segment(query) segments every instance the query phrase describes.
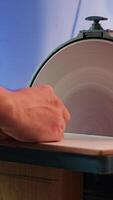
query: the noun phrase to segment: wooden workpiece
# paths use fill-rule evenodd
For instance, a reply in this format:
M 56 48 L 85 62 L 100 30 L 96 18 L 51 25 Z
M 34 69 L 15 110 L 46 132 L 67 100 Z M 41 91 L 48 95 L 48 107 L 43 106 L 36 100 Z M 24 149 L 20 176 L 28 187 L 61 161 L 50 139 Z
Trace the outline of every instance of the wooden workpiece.
M 71 153 L 84 155 L 101 156 L 108 156 L 113 155 L 113 138 L 111 137 L 101 136 L 91 135 L 79 134 L 69 133 L 65 133 L 64 139 L 62 141 L 58 142 L 39 143 L 24 143 L 16 142 L 13 140 L 3 140 L 0 145 L 0 146 L 16 147 L 30 149 L 34 149 L 47 150 L 54 151 Z

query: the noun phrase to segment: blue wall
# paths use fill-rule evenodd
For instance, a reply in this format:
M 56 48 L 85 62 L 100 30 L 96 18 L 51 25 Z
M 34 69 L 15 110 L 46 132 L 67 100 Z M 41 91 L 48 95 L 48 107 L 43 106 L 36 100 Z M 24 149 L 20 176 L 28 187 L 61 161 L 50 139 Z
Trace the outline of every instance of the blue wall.
M 39 16 L 44 14 L 43 8 L 42 10 L 43 4 L 42 0 L 37 6 L 37 0 L 2 0 L 4 1 L 0 1 L 0 84 L 6 87 L 13 88 L 17 88 L 26 85 L 27 81 L 30 77 L 30 75 L 36 66 L 35 65 L 40 61 L 42 57 L 41 58 L 42 47 L 41 42 L 43 39 L 44 26 L 41 22 L 41 18 Z
M 75 2 L 77 0 L 56 0 L 58 1 L 50 0 L 1 0 L 0 3 L 0 85 L 13 89 L 21 87 L 26 86 L 32 75 L 34 71 L 45 58 L 51 50 L 52 50 L 57 46 L 66 40 L 70 38 L 70 31 L 72 27 L 73 23 L 73 16 L 75 12 L 76 7 Z

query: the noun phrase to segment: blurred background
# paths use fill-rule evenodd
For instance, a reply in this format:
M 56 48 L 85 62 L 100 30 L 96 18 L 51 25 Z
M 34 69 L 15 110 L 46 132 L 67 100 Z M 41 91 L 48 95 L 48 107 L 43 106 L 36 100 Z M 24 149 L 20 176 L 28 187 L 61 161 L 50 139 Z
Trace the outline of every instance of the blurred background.
M 90 23 L 84 20 L 85 17 L 92 15 L 96 15 L 103 16 L 109 18 L 109 20 L 101 23 L 105 29 L 113 29 L 113 0 L 18 0 L 20 1 L 12 0 L 1 0 L 0 3 L 0 85 L 10 89 L 15 89 L 23 87 L 27 85 L 31 78 L 34 72 L 51 52 L 57 47 L 68 40 L 76 36 L 81 29 L 89 29 Z

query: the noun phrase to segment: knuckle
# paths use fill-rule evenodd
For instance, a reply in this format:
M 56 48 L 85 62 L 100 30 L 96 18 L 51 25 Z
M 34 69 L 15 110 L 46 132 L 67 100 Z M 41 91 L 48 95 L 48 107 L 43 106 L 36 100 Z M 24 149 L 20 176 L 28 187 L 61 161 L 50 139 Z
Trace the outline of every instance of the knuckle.
M 63 132 L 65 128 L 65 122 L 61 116 L 59 117 L 58 117 L 55 124 L 56 124 L 56 128 L 58 132 Z
M 54 95 L 55 93 L 53 87 L 47 84 L 43 85 L 40 85 L 39 88 L 41 91 L 46 93 Z
M 49 90 L 52 91 L 53 91 L 52 85 L 51 87 L 49 84 L 46 84 L 42 86 L 44 87 L 44 88 Z
M 69 121 L 71 117 L 71 115 L 67 109 L 65 109 L 65 114 L 64 114 L 67 122 L 68 121 Z

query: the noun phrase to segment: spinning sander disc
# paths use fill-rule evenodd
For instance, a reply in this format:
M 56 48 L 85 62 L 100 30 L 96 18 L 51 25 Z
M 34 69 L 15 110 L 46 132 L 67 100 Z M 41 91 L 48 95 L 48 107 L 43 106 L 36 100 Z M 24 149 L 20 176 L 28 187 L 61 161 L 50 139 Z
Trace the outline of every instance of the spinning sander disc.
M 50 56 L 37 72 L 32 82 L 32 86 L 40 84 L 50 84 L 55 90 L 58 96 L 63 100 L 65 104 L 68 108 L 71 114 L 71 119 L 66 131 L 76 133 L 94 134 L 99 135 L 113 136 L 113 42 L 111 41 L 99 39 L 88 39 L 79 41 L 71 42 L 61 48 Z

